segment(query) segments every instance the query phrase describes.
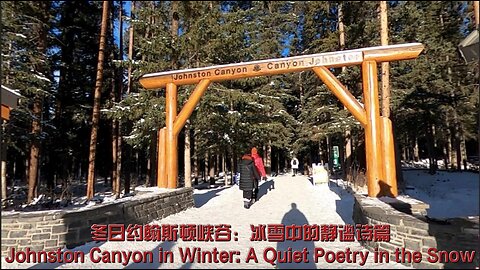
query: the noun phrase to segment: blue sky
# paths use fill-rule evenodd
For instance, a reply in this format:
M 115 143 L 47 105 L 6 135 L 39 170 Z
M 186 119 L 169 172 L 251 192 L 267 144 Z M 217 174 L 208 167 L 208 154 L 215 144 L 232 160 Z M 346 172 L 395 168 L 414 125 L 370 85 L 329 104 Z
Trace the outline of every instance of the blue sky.
M 126 16 L 130 17 L 131 9 L 131 5 L 132 1 L 123 1 L 124 12 L 124 16 Z M 118 47 L 119 43 L 119 25 L 118 21 L 115 21 L 114 26 L 115 24 L 115 41 Z M 285 57 L 289 56 L 290 52 L 290 48 L 284 48 L 281 54 L 284 58 Z M 128 30 L 129 26 L 129 22 L 125 20 L 123 22 L 123 33 Z M 293 34 L 289 39 L 284 42 L 285 46 L 288 46 L 293 38 Z M 128 56 L 124 55 L 124 59 Z
M 124 13 L 124 17 L 130 17 L 131 7 L 131 1 L 123 1 Z M 119 43 L 119 22 L 117 21 L 114 22 L 115 30 L 115 42 L 117 45 L 118 47 Z M 127 31 L 129 27 L 129 22 L 125 20 L 123 20 L 123 29 L 122 33 L 126 33 L 124 32 Z M 123 56 L 126 57 L 126 55 Z

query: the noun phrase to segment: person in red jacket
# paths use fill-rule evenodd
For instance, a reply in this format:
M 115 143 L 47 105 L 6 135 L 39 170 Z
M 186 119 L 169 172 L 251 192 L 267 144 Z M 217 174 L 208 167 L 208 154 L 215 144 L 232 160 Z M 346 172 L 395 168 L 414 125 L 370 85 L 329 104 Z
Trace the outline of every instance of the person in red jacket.
M 266 174 L 262 158 L 258 153 L 256 146 L 251 149 L 251 156 L 253 160 L 255 167 L 260 175 L 261 179 L 262 180 L 266 180 Z M 258 181 L 259 180 L 255 181 L 254 197 L 257 202 L 259 198 L 258 199 L 259 188 Z
M 266 173 L 262 158 L 258 153 L 258 151 L 256 147 L 253 147 L 251 150 L 251 155 L 254 160 L 254 164 L 263 180 L 266 180 Z

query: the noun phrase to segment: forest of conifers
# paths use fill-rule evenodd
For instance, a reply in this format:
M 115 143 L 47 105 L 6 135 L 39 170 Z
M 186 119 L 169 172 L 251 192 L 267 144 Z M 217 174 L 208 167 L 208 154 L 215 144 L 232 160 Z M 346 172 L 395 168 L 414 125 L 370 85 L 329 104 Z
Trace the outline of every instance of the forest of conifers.
M 24 202 L 31 202 L 42 193 L 52 199 L 59 197 L 74 182 L 86 182 L 87 178 L 104 180 L 118 196 L 128 193 L 138 184 L 156 186 L 157 138 L 159 129 L 165 126 L 165 91 L 147 91 L 137 82 L 141 76 L 148 73 L 376 46 L 380 46 L 380 1 L 112 1 L 105 4 L 101 1 L 1 1 L 1 85 L 22 94 L 19 107 L 11 111 L 10 121 L 3 121 L 2 154 L 2 201 L 22 187 L 25 191 Z M 288 167 L 292 157 L 296 156 L 305 168 L 313 162 L 331 162 L 331 146 L 339 146 L 342 167 L 347 174 L 364 166 L 363 128 L 311 71 L 289 74 L 228 81 L 211 85 L 178 138 L 179 170 L 182 185 L 234 170 L 238 159 L 254 145 L 258 148 L 269 171 L 282 171 Z M 397 159 L 406 161 L 429 159 L 431 169 L 461 169 L 464 161 L 478 156 L 479 63 L 466 63 L 459 53 L 458 45 L 475 27 L 472 2 L 466 1 L 388 1 L 388 44 L 419 42 L 426 46 L 418 59 L 389 63 L 390 113 L 395 136 Z M 358 100 L 362 101 L 362 82 L 360 66 L 334 69 L 334 73 Z M 194 88 L 190 86 L 178 89 L 178 108 L 184 103 Z M 105 25 L 104 46 L 100 44 L 102 17 Z M 447 166 L 437 166 L 439 160 Z M 386 79 L 379 74 L 379 81 Z

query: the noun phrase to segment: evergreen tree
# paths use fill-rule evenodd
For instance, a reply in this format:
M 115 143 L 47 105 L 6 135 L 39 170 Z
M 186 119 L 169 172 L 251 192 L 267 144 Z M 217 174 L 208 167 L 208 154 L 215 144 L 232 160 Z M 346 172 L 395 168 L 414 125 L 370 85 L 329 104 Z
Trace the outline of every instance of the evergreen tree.
M 132 2 L 131 6 L 135 3 L 135 11 L 126 21 L 134 30 L 134 35 L 130 34 L 128 38 L 124 38 L 128 43 L 129 50 L 132 54 L 133 59 L 119 62 L 121 66 L 129 69 L 127 97 L 111 108 L 104 110 L 108 117 L 113 117 L 120 122 L 122 137 L 127 145 L 122 144 L 124 149 L 124 175 L 127 188 L 129 181 L 133 158 L 129 158 L 133 150 L 141 154 L 150 152 L 149 156 L 152 158 L 152 149 L 154 156 L 156 145 L 150 142 L 155 141 L 156 133 L 160 127 L 164 126 L 164 97 L 158 92 L 140 90 L 138 80 L 143 74 L 166 69 L 170 50 L 165 42 L 170 29 L 166 26 L 168 5 L 164 2 Z M 150 161 L 150 167 L 157 166 Z M 130 37 L 135 38 L 130 41 Z
M 40 155 L 41 145 L 47 134 L 42 134 L 43 118 L 44 101 L 51 95 L 52 77 L 50 63 L 49 48 L 51 33 L 51 15 L 52 7 L 51 2 L 45 1 L 34 2 L 30 1 L 17 3 L 9 2 L 5 4 L 6 19 L 4 27 L 6 42 L 9 46 L 5 48 L 10 55 L 4 67 L 8 78 L 5 83 L 15 89 L 19 89 L 24 97 L 24 101 L 18 112 L 19 116 L 7 125 L 7 135 L 14 135 L 6 141 L 18 142 L 15 135 L 25 138 L 28 133 L 27 141 L 30 149 L 23 148 L 24 153 L 29 152 L 28 187 L 27 203 L 31 202 L 37 194 L 39 168 L 41 164 Z M 15 131 L 13 127 L 17 124 L 24 128 Z M 23 117 L 24 122 L 16 121 Z M 14 133 L 23 131 L 22 135 Z M 31 124 L 30 128 L 24 124 Z
M 472 138 L 473 130 L 470 125 L 475 122 L 472 108 L 476 105 L 471 98 L 474 87 L 461 87 L 461 85 L 468 85 L 468 81 L 472 80 L 474 76 L 468 76 L 468 67 L 463 64 L 457 50 L 457 45 L 462 38 L 462 30 L 463 19 L 462 2 L 405 2 L 394 7 L 390 16 L 394 18 L 394 30 L 396 35 L 391 35 L 395 42 L 406 42 L 419 41 L 425 44 L 425 50 L 417 60 L 394 63 L 392 81 L 398 96 L 393 96 L 393 104 L 397 112 L 396 119 L 401 129 L 400 134 L 404 134 L 402 140 L 408 145 L 413 145 L 412 141 L 420 140 L 420 146 L 426 146 L 432 173 L 436 168 L 437 160 L 442 158 L 448 163 L 452 163 L 452 167 L 459 168 L 466 155 L 462 145 L 465 138 Z M 414 21 L 419 22 L 415 28 L 411 23 Z
M 69 179 L 81 179 L 85 176 L 88 152 L 90 124 L 91 107 L 93 103 L 93 88 L 95 84 L 96 61 L 98 52 L 100 16 L 101 3 L 84 1 L 74 2 L 65 1 L 58 4 L 56 30 L 57 36 L 55 45 L 58 50 L 55 56 L 55 69 L 59 71 L 58 85 L 55 97 L 55 113 L 53 121 L 56 128 L 54 135 L 55 149 L 51 154 L 57 178 L 62 180 L 64 190 L 71 184 Z

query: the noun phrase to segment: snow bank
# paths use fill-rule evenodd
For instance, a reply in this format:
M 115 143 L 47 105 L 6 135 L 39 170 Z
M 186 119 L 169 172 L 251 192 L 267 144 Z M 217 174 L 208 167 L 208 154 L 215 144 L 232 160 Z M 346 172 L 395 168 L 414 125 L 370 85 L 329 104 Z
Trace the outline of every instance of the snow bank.
M 479 216 L 479 174 L 470 172 L 453 172 L 439 171 L 433 175 L 429 174 L 427 170 L 408 170 L 403 172 L 406 188 L 406 194 L 414 198 L 425 202 L 431 206 L 428 212 L 428 217 L 439 218 L 447 218 L 458 217 L 475 216 Z

